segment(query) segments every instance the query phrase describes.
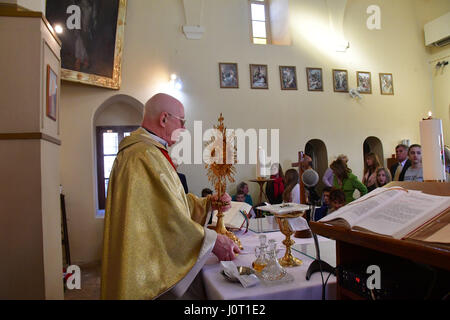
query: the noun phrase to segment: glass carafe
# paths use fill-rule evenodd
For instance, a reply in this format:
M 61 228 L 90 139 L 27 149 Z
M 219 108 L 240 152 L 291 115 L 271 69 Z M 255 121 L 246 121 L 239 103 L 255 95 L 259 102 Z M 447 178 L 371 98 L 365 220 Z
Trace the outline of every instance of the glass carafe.
M 253 269 L 259 273 L 260 272 L 265 268 L 268 262 L 267 249 L 266 239 L 266 235 L 261 235 L 259 236 L 260 246 L 255 247 L 255 253 L 256 259 L 252 264 Z
M 268 253 L 268 262 L 266 266 L 261 272 L 261 277 L 265 280 L 273 281 L 282 279 L 287 273 L 285 269 L 280 265 L 277 258 L 276 249 L 276 244 L 275 240 L 271 239 L 269 242 L 267 253 Z

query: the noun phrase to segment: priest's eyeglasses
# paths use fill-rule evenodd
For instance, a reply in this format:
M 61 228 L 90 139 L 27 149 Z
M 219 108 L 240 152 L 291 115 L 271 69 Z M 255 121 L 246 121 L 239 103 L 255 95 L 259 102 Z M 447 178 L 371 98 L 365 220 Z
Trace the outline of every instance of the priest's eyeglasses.
M 181 118 L 170 113 L 168 113 L 168 115 L 179 120 L 180 120 L 182 126 L 184 126 L 187 120 L 185 118 Z

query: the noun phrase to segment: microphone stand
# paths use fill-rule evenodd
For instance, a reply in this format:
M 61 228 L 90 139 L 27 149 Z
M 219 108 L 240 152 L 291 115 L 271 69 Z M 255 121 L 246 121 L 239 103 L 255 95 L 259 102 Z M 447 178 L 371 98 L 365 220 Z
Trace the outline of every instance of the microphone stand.
M 324 271 L 331 273 L 335 275 L 336 270 L 326 262 L 321 260 L 320 255 L 319 242 L 316 234 L 311 230 L 311 233 L 313 237 L 316 251 L 316 258 L 310 265 L 307 271 L 306 276 L 306 280 L 310 280 L 312 274 L 320 271 L 321 273 Z M 310 212 L 310 221 L 315 221 L 315 205 L 313 202 L 312 207 L 312 208 Z

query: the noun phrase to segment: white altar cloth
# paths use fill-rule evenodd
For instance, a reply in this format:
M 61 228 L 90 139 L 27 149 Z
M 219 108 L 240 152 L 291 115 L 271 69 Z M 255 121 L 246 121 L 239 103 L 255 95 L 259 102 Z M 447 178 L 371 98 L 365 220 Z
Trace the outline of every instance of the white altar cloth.
M 322 297 L 322 281 L 320 272 L 317 272 L 312 275 L 309 281 L 306 280 L 306 272 L 313 259 L 294 250 L 291 250 L 292 254 L 304 262 L 300 267 L 285 268 L 294 278 L 293 282 L 267 286 L 262 283 L 250 288 L 245 288 L 239 283 L 228 282 L 221 273 L 222 268 L 218 260 L 215 255 L 211 254 L 203 268 L 201 274 L 208 300 L 320 300 Z M 244 248 L 241 253 L 233 262 L 238 266 L 244 266 L 251 267 L 252 262 L 256 259 L 254 252 L 254 248 L 259 244 L 258 234 L 249 230 L 245 235 L 242 231 L 236 232 Z M 268 239 L 275 239 L 277 243 L 278 253 L 279 258 L 283 256 L 285 252 L 285 248 L 282 242 L 286 237 L 279 232 L 265 233 Z M 325 298 L 333 301 L 336 297 L 336 277 L 331 274 L 326 287 L 326 293 Z M 313 238 L 303 239 L 292 237 L 296 244 L 309 243 L 313 243 Z M 318 236 L 319 242 L 330 241 L 329 239 Z M 324 282 L 330 273 L 324 272 L 323 274 Z

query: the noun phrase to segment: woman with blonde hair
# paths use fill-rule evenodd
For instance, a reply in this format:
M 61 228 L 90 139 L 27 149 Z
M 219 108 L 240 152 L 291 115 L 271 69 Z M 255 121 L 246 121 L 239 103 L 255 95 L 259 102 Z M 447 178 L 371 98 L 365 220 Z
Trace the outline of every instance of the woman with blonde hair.
M 369 192 L 375 189 L 376 188 L 377 170 L 381 167 L 380 162 L 377 155 L 375 153 L 371 152 L 367 154 L 366 155 L 364 165 L 364 172 L 362 182 L 367 188 Z
M 353 196 L 354 190 L 359 190 L 361 196 L 365 195 L 368 191 L 365 185 L 358 180 L 358 179 L 351 171 L 343 160 L 340 159 L 333 162 L 330 167 L 333 171 L 334 176 L 333 187 L 339 189 L 343 191 L 345 195 L 345 200 L 346 204 L 347 204 L 354 200 Z
M 381 187 L 392 181 L 392 177 L 391 176 L 390 171 L 383 167 L 381 167 L 377 169 L 376 174 L 376 187 Z
M 299 175 L 296 169 L 290 169 L 286 171 L 285 176 L 285 184 L 283 194 L 283 202 L 287 202 L 300 203 L 300 196 Z

